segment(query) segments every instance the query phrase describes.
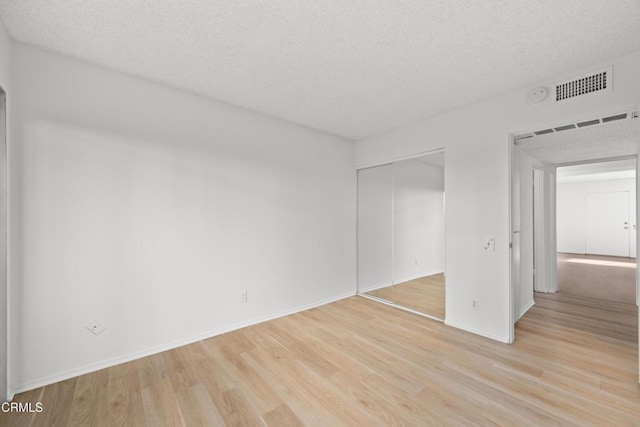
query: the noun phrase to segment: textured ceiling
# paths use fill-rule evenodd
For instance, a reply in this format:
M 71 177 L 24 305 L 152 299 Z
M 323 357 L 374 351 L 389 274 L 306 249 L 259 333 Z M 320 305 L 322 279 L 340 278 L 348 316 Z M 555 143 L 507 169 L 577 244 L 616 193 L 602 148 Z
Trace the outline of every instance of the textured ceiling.
M 557 168 L 556 175 L 556 179 L 558 183 L 616 179 L 634 178 L 636 170 L 636 159 L 627 159 L 623 160 L 582 164 Z
M 13 39 L 79 58 L 352 139 L 371 135 L 556 74 L 640 49 L 640 0 L 457 0 L 336 0 L 314 1 L 288 0 L 191 0 L 187 1 L 165 0 L 0 0 L 0 16 Z

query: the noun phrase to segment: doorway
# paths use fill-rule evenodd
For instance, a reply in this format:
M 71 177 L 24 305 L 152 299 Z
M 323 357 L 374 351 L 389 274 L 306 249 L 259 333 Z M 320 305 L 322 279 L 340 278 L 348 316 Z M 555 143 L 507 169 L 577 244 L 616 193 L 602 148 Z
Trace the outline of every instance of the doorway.
M 563 243 L 556 229 L 560 220 L 556 217 L 557 191 L 556 185 L 558 170 L 562 167 L 631 159 L 636 162 L 640 137 L 640 122 L 637 111 L 631 110 L 625 112 L 570 121 L 514 135 L 510 141 L 511 165 L 511 230 L 512 234 L 511 303 L 511 341 L 516 340 L 514 324 L 535 302 L 533 296 L 534 290 L 554 294 L 558 291 L 557 253 Z M 591 251 L 615 250 L 615 254 L 624 256 L 637 240 L 635 233 L 626 240 L 623 232 L 610 230 L 613 223 L 623 229 L 638 223 L 637 212 L 630 216 L 620 215 L 627 205 L 631 208 L 631 194 L 601 195 L 594 191 L 583 200 L 584 217 L 583 233 L 590 226 L 590 238 L 584 237 L 585 254 L 588 240 Z M 607 233 L 619 234 L 622 238 L 599 240 L 596 236 Z M 607 224 L 602 224 L 603 216 L 609 218 L 614 207 L 617 213 Z M 542 205 L 534 220 L 534 206 L 536 198 Z M 633 310 L 637 310 L 634 304 L 629 304 Z M 634 281 L 637 290 L 637 276 Z M 635 197 L 638 186 L 633 191 Z M 525 304 L 530 297 L 530 305 Z
M 627 304 L 635 304 L 636 300 L 636 158 L 558 167 L 556 185 L 558 289 L 559 293 Z

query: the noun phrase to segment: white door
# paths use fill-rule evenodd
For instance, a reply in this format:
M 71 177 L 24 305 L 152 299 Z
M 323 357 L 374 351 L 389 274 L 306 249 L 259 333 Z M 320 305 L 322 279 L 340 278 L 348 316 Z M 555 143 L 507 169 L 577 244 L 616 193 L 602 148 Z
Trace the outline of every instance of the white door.
M 629 192 L 607 192 L 605 193 L 590 193 L 586 195 L 586 254 L 629 257 L 630 253 L 629 199 Z

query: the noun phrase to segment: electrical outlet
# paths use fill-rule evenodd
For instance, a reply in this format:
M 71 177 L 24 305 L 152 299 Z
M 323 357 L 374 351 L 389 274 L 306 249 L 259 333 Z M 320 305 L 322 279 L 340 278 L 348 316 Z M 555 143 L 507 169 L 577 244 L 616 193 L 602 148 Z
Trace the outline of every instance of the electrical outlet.
M 87 330 L 95 335 L 98 335 L 102 333 L 106 328 L 106 327 L 101 324 L 97 322 L 93 322 L 85 326 Z
M 419 261 L 418 263 L 418 258 L 414 258 L 414 265 L 418 265 Z
M 473 300 L 472 301 L 472 308 L 475 310 L 479 310 L 479 300 L 475 299 Z
M 248 292 L 246 290 L 241 292 L 241 303 L 246 303 L 248 299 Z

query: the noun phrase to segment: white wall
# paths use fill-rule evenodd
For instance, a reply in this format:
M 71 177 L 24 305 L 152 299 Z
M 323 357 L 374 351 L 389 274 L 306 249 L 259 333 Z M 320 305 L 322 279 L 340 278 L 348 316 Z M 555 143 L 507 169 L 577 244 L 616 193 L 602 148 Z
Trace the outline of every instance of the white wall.
M 14 43 L 12 61 L 13 119 L 10 159 L 11 277 L 10 316 L 11 386 L 16 392 L 275 316 L 355 294 L 356 286 L 356 178 L 352 145 L 349 141 L 27 46 Z M 83 328 L 91 322 L 101 322 L 107 329 L 97 337 Z M 239 303 L 242 290 L 248 290 L 248 303 Z
M 538 129 L 542 126 L 564 122 L 569 118 L 590 117 L 640 104 L 640 51 L 630 55 L 558 74 L 525 87 L 431 117 L 421 122 L 356 142 L 356 165 L 360 167 L 389 162 L 402 157 L 445 147 L 445 181 L 447 186 L 446 209 L 446 257 L 447 287 L 446 300 L 447 324 L 506 342 L 510 339 L 510 265 L 509 148 L 510 134 Z M 541 85 L 550 88 L 553 83 L 564 78 L 569 78 L 610 64 L 614 65 L 614 91 L 593 94 L 556 103 L 551 96 L 540 104 L 532 105 L 527 102 L 527 94 L 534 88 Z M 487 237 L 496 237 L 496 252 L 483 251 L 483 245 Z M 480 310 L 473 310 L 471 299 L 480 299 Z
M 417 278 L 444 272 L 444 172 L 442 168 L 424 163 L 418 160 L 407 160 L 393 163 L 393 205 L 394 243 L 393 260 L 394 283 L 400 283 Z
M 585 198 L 587 193 L 600 193 L 624 191 L 629 192 L 630 246 L 630 257 L 635 258 L 637 253 L 636 242 L 636 232 L 633 228 L 636 216 L 636 191 L 635 178 L 615 179 L 559 183 L 557 185 L 557 250 L 560 252 L 586 254 L 586 228 L 585 221 L 586 217 L 585 204 Z
M 0 401 L 4 401 L 8 398 L 7 387 L 7 262 L 7 233 L 6 188 L 7 184 L 6 179 L 7 170 L 6 145 L 7 124 L 5 119 L 7 115 L 6 109 L 6 100 L 10 91 L 9 84 L 10 56 L 10 40 L 1 22 L 0 23 L 0 87 L 6 93 L 5 100 L 1 100 L 5 105 L 0 105 L 0 150 Z
M 2 22 L 0 20 L 0 84 L 6 92 L 8 92 L 10 72 L 10 56 L 11 42 Z

